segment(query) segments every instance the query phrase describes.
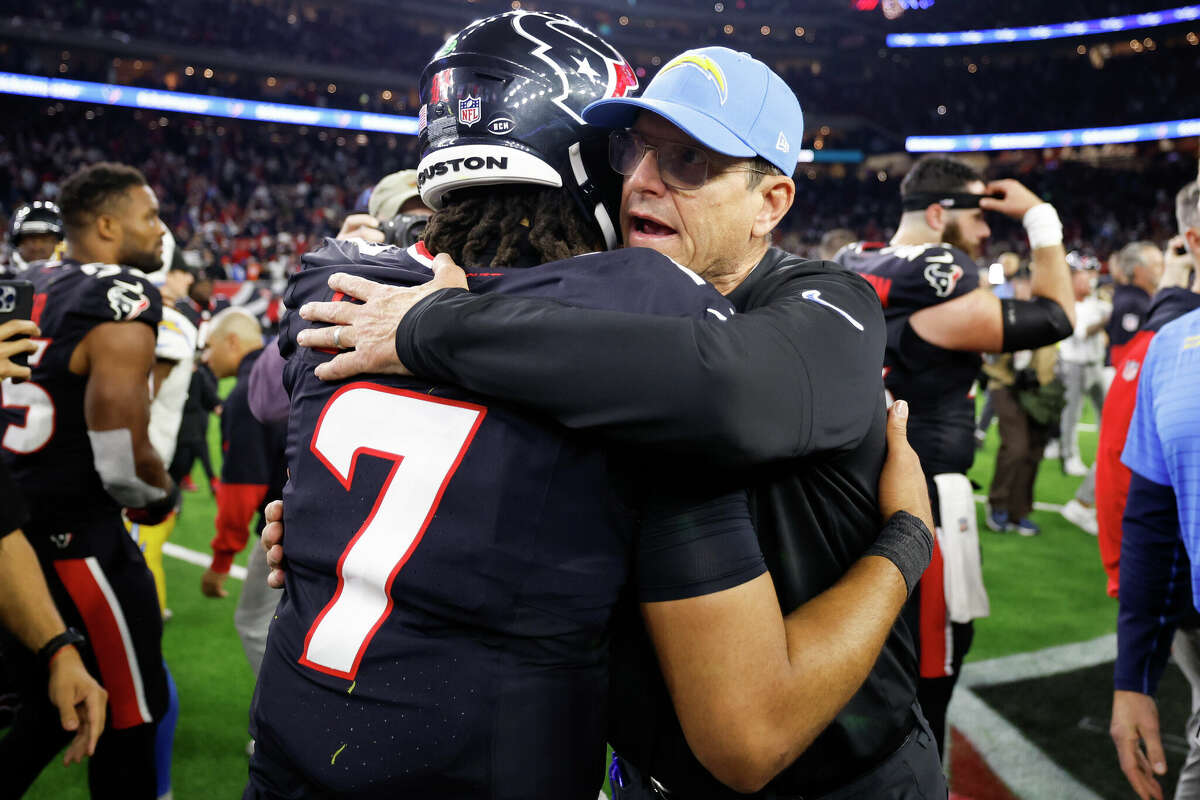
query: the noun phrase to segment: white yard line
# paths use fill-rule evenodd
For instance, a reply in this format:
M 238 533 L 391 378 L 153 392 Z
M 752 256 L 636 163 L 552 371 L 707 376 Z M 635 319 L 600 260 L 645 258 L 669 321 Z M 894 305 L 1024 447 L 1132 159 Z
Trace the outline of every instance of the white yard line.
M 1033 505 L 1035 510 L 1061 513 L 1063 506 L 1060 505 L 1035 501 Z M 978 504 L 987 505 L 987 497 L 984 495 L 974 495 L 974 499 Z
M 981 687 L 1052 675 L 1089 667 L 1116 660 L 1116 634 L 1110 634 L 1089 641 L 1056 646 L 1033 652 L 1017 654 L 963 665 L 960 685 L 968 687 Z
M 1046 648 L 1039 651 L 1012 655 L 964 665 L 960 684 L 948 709 L 948 719 L 971 743 L 996 776 L 1020 797 L 1032 800 L 1043 798 L 1071 798 L 1081 800 L 1099 800 L 1099 796 L 1060 768 L 1016 728 L 979 698 L 971 689 L 1067 672 L 1111 661 L 1116 657 L 1116 634 L 1110 634 L 1089 641 Z
M 195 565 L 207 568 L 211 562 L 211 555 L 188 549 L 170 542 L 165 542 L 163 546 L 164 554 Z M 230 575 L 239 580 L 246 580 L 246 569 L 238 565 L 232 565 Z M 250 545 L 258 546 L 257 541 L 253 541 Z
M 1016 728 L 965 686 L 959 685 L 948 708 L 948 721 L 964 735 L 997 777 L 1017 796 L 1026 800 L 1103 800 L 1100 796 L 1079 782 L 1049 758 Z

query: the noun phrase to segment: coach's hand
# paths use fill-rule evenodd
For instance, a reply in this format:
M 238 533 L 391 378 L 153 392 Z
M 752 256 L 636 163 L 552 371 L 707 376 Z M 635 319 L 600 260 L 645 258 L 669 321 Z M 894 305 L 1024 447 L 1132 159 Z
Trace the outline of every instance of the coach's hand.
M 82 762 L 83 758 L 94 754 L 97 741 L 105 726 L 107 698 L 107 693 L 87 671 L 75 647 L 69 645 L 60 649 L 51 660 L 48 690 L 50 701 L 58 709 L 63 730 L 76 732 L 64 754 L 63 764 Z
M 301 318 L 313 322 L 331 323 L 330 327 L 302 330 L 297 337 L 300 346 L 348 351 L 315 368 L 317 378 L 329 381 L 339 380 L 363 373 L 411 374 L 405 365 L 400 362 L 395 350 L 395 334 L 400 321 L 413 306 L 430 294 L 446 288 L 467 288 L 465 273 L 445 254 L 436 257 L 433 264 L 434 277 L 423 285 L 409 288 L 389 286 L 344 273 L 336 273 L 329 278 L 328 287 L 365 302 L 358 304 L 344 301 L 307 303 L 299 309 Z
M 283 501 L 276 500 L 268 504 L 263 512 L 267 523 L 262 532 L 261 539 L 261 545 L 266 552 L 269 571 L 267 582 L 271 588 L 280 589 L 284 587 L 285 571 L 284 551 L 282 546 L 283 536 Z
M 1120 766 L 1131 786 L 1141 800 L 1162 800 L 1163 796 L 1161 786 L 1154 776 L 1166 774 L 1166 763 L 1160 735 L 1157 708 L 1153 697 L 1137 692 L 1118 690 L 1114 692 L 1110 734 L 1116 747 Z M 1143 742 L 1145 746 L 1145 752 L 1140 748 Z
M 931 532 L 935 530 L 926 478 L 917 455 L 907 440 L 908 404 L 903 400 L 893 402 L 888 412 L 886 433 L 888 452 L 879 480 L 879 503 L 882 519 L 886 520 L 899 511 L 906 511 L 921 520 Z
M 204 595 L 211 598 L 223 598 L 228 597 L 229 593 L 224 587 L 224 582 L 228 577 L 228 573 L 219 573 L 210 568 L 205 571 L 202 577 L 201 591 Z

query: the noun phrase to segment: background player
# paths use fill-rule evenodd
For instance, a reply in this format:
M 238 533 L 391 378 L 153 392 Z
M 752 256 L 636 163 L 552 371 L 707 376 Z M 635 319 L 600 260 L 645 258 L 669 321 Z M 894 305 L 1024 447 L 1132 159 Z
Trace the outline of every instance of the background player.
M 109 723 L 88 766 L 92 795 L 155 798 L 154 723 L 166 706 L 166 681 L 161 652 L 161 622 L 153 579 L 121 519 L 121 507 L 135 521 L 158 522 L 175 507 L 177 493 L 148 437 L 149 382 L 161 305 L 158 292 L 143 275 L 161 265 L 161 224 L 156 197 L 139 171 L 120 164 L 100 163 L 84 168 L 63 183 L 61 198 L 68 246 L 63 261 L 36 263 L 27 274 L 35 286 L 35 317 L 41 329 L 39 350 L 31 356 L 32 378 L 23 384 L 3 383 L 6 428 L 3 439 L 5 455 L 32 511 L 26 533 L 46 574 L 51 593 L 67 624 L 84 631 L 90 644 L 84 660 L 109 693 Z M 29 698 L 8 736 L 0 742 L 0 765 L 8 786 L 22 792 L 66 741 L 52 710 L 45 707 L 37 664 L 24 664 Z
M 51 598 L 37 558 L 20 528 L 28 520 L 28 510 L 4 463 L 0 461 L 0 626 L 13 634 L 20 643 L 34 653 L 49 674 L 48 691 L 50 701 L 59 712 L 63 730 L 76 732 L 64 755 L 65 765 L 93 754 L 97 740 L 105 725 L 107 693 L 84 668 L 80 650 L 82 635 L 66 627 Z M 30 337 L 39 335 L 40 331 L 30 320 L 13 320 L 0 324 L 0 380 L 11 378 L 26 380 L 30 375 L 29 367 L 12 362 L 12 355 L 35 352 L 37 345 Z M 0 640 L 0 658 L 6 643 Z
M 14 213 L 10 225 L 8 240 L 11 250 L 7 271 L 17 275 L 24 271 L 34 262 L 51 258 L 63 240 L 63 225 L 60 208 L 54 203 L 49 201 L 36 201 L 19 207 Z
M 883 380 L 890 394 L 911 404 L 911 441 L 930 480 L 935 517 L 941 524 L 938 551 L 906 613 L 920 643 L 921 684 L 920 699 L 942 749 L 946 708 L 963 659 L 974 635 L 971 620 L 989 613 L 980 570 L 972 488 L 965 475 L 974 458 L 974 386 L 981 364 L 980 352 L 1010 352 L 1049 345 L 1072 333 L 1074 297 L 1062 242 L 1062 227 L 1055 209 L 1013 179 L 985 183 L 981 175 L 959 160 L 929 155 L 918 161 L 901 183 L 902 217 L 889 247 L 863 246 L 842 250 L 841 261 L 870 280 L 880 298 L 889 330 Z M 1032 251 L 1032 300 L 1001 299 L 980 285 L 980 271 L 976 261 L 990 232 L 983 211 L 997 211 L 1024 223 Z M 942 563 L 949 569 L 963 569 L 973 590 L 961 596 L 945 594 Z M 946 530 L 959 530 L 961 520 L 971 535 L 946 537 Z

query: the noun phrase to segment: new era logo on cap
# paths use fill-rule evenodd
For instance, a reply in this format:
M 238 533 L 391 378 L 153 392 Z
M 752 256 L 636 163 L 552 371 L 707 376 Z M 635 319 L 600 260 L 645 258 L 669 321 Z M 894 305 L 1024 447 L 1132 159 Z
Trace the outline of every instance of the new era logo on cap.
M 783 131 L 780 131 L 776 144 L 776 149 L 784 153 L 788 153 L 790 148 L 788 141 Z

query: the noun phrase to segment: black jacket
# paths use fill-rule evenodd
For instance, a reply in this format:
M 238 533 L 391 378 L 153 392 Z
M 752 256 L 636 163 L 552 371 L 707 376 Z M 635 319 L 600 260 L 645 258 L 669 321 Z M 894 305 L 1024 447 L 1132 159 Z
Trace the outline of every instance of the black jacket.
M 785 614 L 832 585 L 872 543 L 878 531 L 877 480 L 885 453 L 885 416 L 881 380 L 886 331 L 878 298 L 866 281 L 827 263 L 806 261 L 773 248 L 730 297 L 740 313 L 726 323 L 589 311 L 546 300 L 475 296 L 455 289 L 436 293 L 415 306 L 399 325 L 396 339 L 399 358 L 414 371 L 549 414 L 568 427 L 591 430 L 619 442 L 690 455 L 689 463 L 717 470 L 735 470 L 738 483 L 749 488 L 754 520 Z M 865 686 L 803 756 L 769 786 L 775 792 L 791 794 L 825 791 L 860 776 L 897 748 L 911 728 L 917 666 L 911 637 L 903 622 L 898 622 Z M 688 751 L 637 616 L 630 613 L 614 633 L 610 740 L 617 751 L 683 797 L 735 796 L 707 773 Z

